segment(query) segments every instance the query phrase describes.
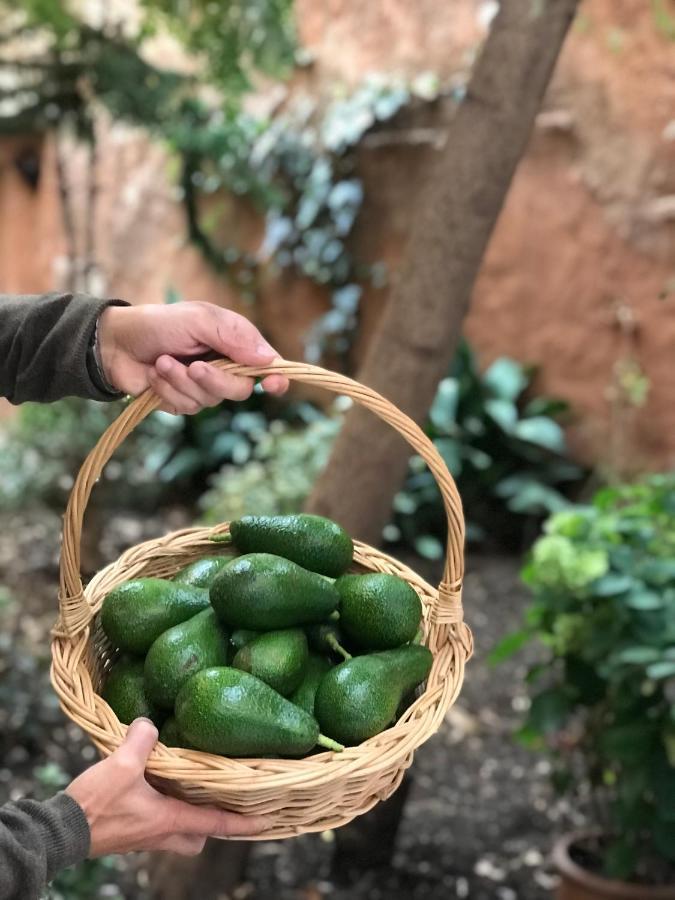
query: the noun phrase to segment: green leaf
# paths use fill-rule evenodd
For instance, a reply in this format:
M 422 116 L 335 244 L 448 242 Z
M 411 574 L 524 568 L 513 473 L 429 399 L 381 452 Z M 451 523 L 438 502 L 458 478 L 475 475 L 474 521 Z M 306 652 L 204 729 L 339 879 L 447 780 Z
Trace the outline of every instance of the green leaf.
M 586 538 L 589 533 L 594 519 L 597 515 L 591 507 L 576 506 L 573 508 L 560 511 L 548 519 L 544 526 L 546 533 L 559 535 L 574 540 Z
M 430 410 L 429 416 L 432 424 L 442 433 L 451 431 L 456 425 L 456 420 L 459 388 L 457 380 L 447 376 L 440 383 Z
M 557 490 L 546 485 L 540 484 L 534 481 L 525 484 L 509 499 L 507 504 L 509 509 L 518 513 L 537 514 L 558 512 L 566 508 L 570 504 Z
M 514 403 L 509 400 L 502 398 L 494 398 L 486 400 L 485 407 L 487 413 L 505 432 L 510 433 L 516 424 L 518 419 L 518 412 Z
M 536 586 L 564 589 L 575 592 L 585 587 L 607 573 L 608 567 L 607 553 L 603 550 L 578 545 L 561 535 L 544 535 L 535 543 L 532 553 L 532 569 L 529 574 L 530 579 L 529 583 Z
M 663 608 L 663 602 L 661 597 L 655 592 L 646 590 L 639 590 L 630 593 L 625 602 L 628 607 L 637 610 L 657 610 Z
M 493 647 L 487 658 L 490 665 L 496 665 L 501 663 L 515 654 L 526 644 L 531 640 L 532 636 L 530 632 L 526 630 L 522 630 L 510 634 L 506 636 Z
M 639 577 L 657 587 L 666 587 L 667 585 L 675 583 L 675 559 L 659 559 L 655 558 L 647 561 L 639 566 L 638 571 Z
M 528 379 L 521 365 L 513 360 L 505 357 L 501 357 L 494 361 L 483 375 L 483 383 L 498 397 L 513 401 L 519 396 L 527 385 Z
M 567 694 L 561 688 L 550 688 L 533 697 L 527 721 L 527 726 L 540 734 L 549 734 L 560 730 L 565 723 L 572 709 L 572 705 Z
M 629 646 L 621 650 L 615 654 L 614 658 L 617 662 L 640 665 L 646 665 L 659 660 L 661 654 L 657 648 L 649 646 Z
M 468 463 L 480 472 L 485 472 L 495 465 L 493 458 L 487 453 L 480 449 L 470 446 L 464 446 L 463 451 L 464 457 Z
M 414 545 L 416 552 L 425 559 L 434 560 L 438 560 L 443 558 L 445 551 L 443 544 L 434 536 L 426 534 L 418 536 L 415 540 Z
M 166 483 L 188 477 L 198 471 L 202 465 L 202 455 L 195 447 L 184 447 L 162 467 L 159 473 L 160 480 Z
M 462 474 L 463 463 L 461 453 L 461 447 L 458 441 L 448 437 L 442 437 L 436 439 L 434 443 L 438 451 L 442 457 L 446 465 L 455 478 Z
M 544 749 L 544 742 L 539 731 L 533 728 L 528 725 L 524 725 L 514 733 L 514 737 L 520 744 L 529 749 L 535 751 Z
M 525 417 L 542 416 L 553 417 L 565 412 L 569 409 L 569 404 L 565 401 L 557 398 L 539 397 L 535 397 L 526 404 L 523 411 Z
M 675 676 L 675 662 L 667 661 L 660 662 L 657 662 L 647 667 L 646 673 L 651 679 L 658 680 L 667 679 Z
M 615 596 L 624 593 L 638 584 L 635 579 L 627 575 L 618 574 L 610 572 L 598 579 L 589 586 L 594 595 L 601 597 Z
M 557 453 L 564 453 L 566 449 L 563 429 L 555 422 L 545 417 L 533 417 L 520 420 L 513 429 L 513 434 L 519 439 L 542 447 Z

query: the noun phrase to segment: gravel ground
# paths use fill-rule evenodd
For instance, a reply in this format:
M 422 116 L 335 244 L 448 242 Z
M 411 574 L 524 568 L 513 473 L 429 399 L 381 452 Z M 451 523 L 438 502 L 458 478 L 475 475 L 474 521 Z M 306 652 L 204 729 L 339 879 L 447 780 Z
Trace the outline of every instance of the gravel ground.
M 474 900 L 544 900 L 556 883 L 546 863 L 553 836 L 570 823 L 566 810 L 553 802 L 547 783 L 547 764 L 515 744 L 510 736 L 526 704 L 521 689 L 526 656 L 491 669 L 484 657 L 500 637 L 517 628 L 527 599 L 517 580 L 518 560 L 491 555 L 469 559 L 465 593 L 466 617 L 474 632 L 477 650 L 469 665 L 463 690 L 440 732 L 418 751 L 412 771 L 412 783 L 391 861 L 387 866 L 353 871 L 341 862 L 337 876 L 334 867 L 335 836 L 331 833 L 254 845 L 245 880 L 234 892 L 231 900 L 361 900 L 468 897 Z M 0 650 L 0 679 L 12 698 L 0 712 L 0 800 L 36 792 L 35 768 L 56 762 L 70 777 L 93 759 L 93 751 L 76 728 L 63 720 L 47 683 L 48 631 L 55 613 L 59 519 L 41 512 L 38 516 L 4 517 L 0 522 L 5 537 L 0 552 L 1 581 L 20 602 L 4 609 Z M 167 529 L 167 518 L 140 524 L 134 516 L 116 517 L 106 523 L 100 543 L 108 559 L 125 546 Z M 146 859 L 137 857 L 113 878 L 120 888 L 104 895 L 139 900 L 148 896 Z M 435 568 L 414 560 L 405 560 L 433 582 Z M 170 515 L 170 528 L 182 525 L 185 515 L 180 509 Z

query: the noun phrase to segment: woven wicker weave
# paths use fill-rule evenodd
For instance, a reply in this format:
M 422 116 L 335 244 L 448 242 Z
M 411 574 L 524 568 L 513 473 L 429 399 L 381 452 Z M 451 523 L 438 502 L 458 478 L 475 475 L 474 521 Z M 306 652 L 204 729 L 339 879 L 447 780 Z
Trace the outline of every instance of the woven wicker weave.
M 148 763 L 147 776 L 168 792 L 193 802 L 214 804 L 245 814 L 266 813 L 277 823 L 261 837 L 272 839 L 339 827 L 394 793 L 412 760 L 413 751 L 438 729 L 460 690 L 466 662 L 472 651 L 472 635 L 462 619 L 461 592 L 463 569 L 464 526 L 461 503 L 453 481 L 436 449 L 420 429 L 383 397 L 352 380 L 317 367 L 282 361 L 257 369 L 220 360 L 212 365 L 237 375 L 262 376 L 274 372 L 348 396 L 368 408 L 402 434 L 418 454 L 427 462 L 440 488 L 448 518 L 448 543 L 443 580 L 435 590 L 405 565 L 369 546 L 355 541 L 355 571 L 368 570 L 395 573 L 409 582 L 420 595 L 424 610 L 424 643 L 434 652 L 434 662 L 425 689 L 395 725 L 358 746 L 340 753 L 322 752 L 300 760 L 270 759 L 234 759 L 157 745 Z M 60 574 L 59 615 L 52 641 L 52 682 L 65 713 L 88 733 L 103 756 L 116 750 L 127 730 L 97 693 L 116 654 L 101 631 L 97 615 L 107 591 L 126 580 L 143 576 L 170 577 L 189 562 L 214 552 L 215 545 L 207 539 L 214 529 L 190 528 L 135 546 L 96 575 L 84 590 L 80 575 L 80 543 L 84 513 L 92 489 L 107 461 L 133 428 L 160 404 L 156 396 L 148 391 L 131 404 L 106 431 L 83 464 L 73 488 L 65 514 Z M 227 523 L 216 530 L 227 531 Z

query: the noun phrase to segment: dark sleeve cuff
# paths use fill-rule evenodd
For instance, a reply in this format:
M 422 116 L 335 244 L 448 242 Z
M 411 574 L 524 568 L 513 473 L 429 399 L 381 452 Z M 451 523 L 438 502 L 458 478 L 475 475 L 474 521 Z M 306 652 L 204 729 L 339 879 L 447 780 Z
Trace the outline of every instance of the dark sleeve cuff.
M 42 804 L 46 811 L 45 841 L 47 858 L 47 881 L 51 880 L 58 871 L 82 861 L 88 857 L 90 846 L 90 828 L 84 812 L 77 802 L 67 794 L 60 793 Z
M 82 294 L 49 294 L 38 296 L 0 297 L 0 394 L 16 404 L 28 401 L 49 402 L 70 396 L 106 401 L 122 396 L 116 392 L 111 392 L 89 363 L 98 320 L 102 312 L 111 305 L 129 306 L 125 301 L 114 299 L 101 299 Z
M 0 899 L 5 900 L 37 900 L 42 896 L 45 885 L 62 869 L 87 859 L 90 849 L 90 829 L 83 810 L 73 798 L 63 792 L 44 802 L 23 799 L 0 806 Z

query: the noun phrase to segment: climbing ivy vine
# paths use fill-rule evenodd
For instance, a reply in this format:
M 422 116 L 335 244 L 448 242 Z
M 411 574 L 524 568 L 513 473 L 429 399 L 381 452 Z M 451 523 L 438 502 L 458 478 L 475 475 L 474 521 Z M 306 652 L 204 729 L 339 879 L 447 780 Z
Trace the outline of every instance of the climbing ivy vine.
M 335 98 L 324 106 L 304 95 L 267 120 L 257 119 L 240 110 L 226 112 L 193 106 L 192 118 L 174 132 L 173 141 L 182 162 L 181 181 L 191 235 L 211 263 L 235 283 L 245 299 L 254 300 L 259 266 L 272 262 L 282 269 L 293 269 L 328 290 L 332 306 L 315 324 L 306 338 L 306 358 L 316 363 L 326 351 L 339 358 L 347 354 L 357 322 L 360 299 L 367 283 L 382 286 L 387 278 L 382 264 L 367 264 L 351 250 L 349 239 L 364 201 L 364 188 L 357 171 L 355 150 L 366 132 L 393 117 L 413 99 L 433 100 L 439 95 L 436 78 L 426 74 L 410 83 L 370 76 L 352 92 Z M 255 256 L 235 246 L 222 246 L 216 237 L 218 217 L 201 218 L 199 197 L 223 190 L 248 197 L 265 216 L 265 236 Z

